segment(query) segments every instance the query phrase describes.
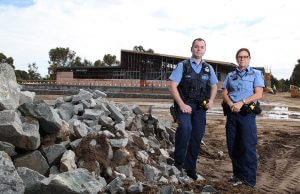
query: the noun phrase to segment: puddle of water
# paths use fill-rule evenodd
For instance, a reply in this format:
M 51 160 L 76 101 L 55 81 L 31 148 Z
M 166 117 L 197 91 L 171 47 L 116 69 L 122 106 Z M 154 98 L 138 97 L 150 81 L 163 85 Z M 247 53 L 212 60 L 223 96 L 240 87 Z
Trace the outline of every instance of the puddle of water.
M 300 108 L 296 107 L 278 106 L 271 106 L 273 105 L 268 106 L 264 105 L 263 107 L 262 105 L 263 113 L 262 111 L 262 116 L 266 118 L 279 119 L 295 119 L 300 120 Z

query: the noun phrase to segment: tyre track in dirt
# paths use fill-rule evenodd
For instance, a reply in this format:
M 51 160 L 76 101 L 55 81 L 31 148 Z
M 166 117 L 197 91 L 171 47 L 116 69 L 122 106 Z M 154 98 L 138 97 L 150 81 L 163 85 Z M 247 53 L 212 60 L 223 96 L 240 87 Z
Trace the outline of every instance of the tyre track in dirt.
M 257 185 L 260 190 L 266 193 L 293 193 L 295 190 L 295 186 L 300 183 L 300 163 L 299 159 L 300 153 L 300 138 L 298 138 L 299 134 L 295 134 L 283 132 L 277 132 L 273 140 L 267 143 L 262 145 L 259 149 L 263 157 L 260 162 L 261 176 L 259 176 L 258 183 Z

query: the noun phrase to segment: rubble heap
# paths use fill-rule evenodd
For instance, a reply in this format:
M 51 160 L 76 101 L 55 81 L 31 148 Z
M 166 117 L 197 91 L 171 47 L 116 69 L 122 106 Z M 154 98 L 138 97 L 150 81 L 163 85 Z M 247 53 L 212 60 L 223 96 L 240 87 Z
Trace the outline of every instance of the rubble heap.
M 191 183 L 193 180 L 173 166 L 172 154 L 174 150 L 175 131 L 172 127 L 172 122 L 153 117 L 150 111 L 144 113 L 138 105 L 118 105 L 106 98 L 106 94 L 98 90 L 92 91 L 80 90 L 78 95 L 59 97 L 52 106 L 41 100 L 35 100 L 35 94 L 30 92 L 20 92 L 10 66 L 1 63 L 0 73 L 2 77 L 9 74 L 9 78 L 0 79 L 0 106 L 0 193 L 95 193 L 144 193 L 148 188 L 155 187 L 162 193 L 180 193 L 181 189 L 176 189 L 177 184 Z M 12 90 L 11 84 L 17 89 Z M 10 98 L 15 94 L 17 98 Z M 8 95 L 8 90 L 12 91 Z

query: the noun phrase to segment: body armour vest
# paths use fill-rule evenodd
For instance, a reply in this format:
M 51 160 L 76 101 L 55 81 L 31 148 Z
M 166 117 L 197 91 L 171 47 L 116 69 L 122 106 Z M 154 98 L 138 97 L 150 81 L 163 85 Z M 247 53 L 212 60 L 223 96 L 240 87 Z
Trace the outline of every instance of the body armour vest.
M 190 63 L 189 60 L 185 60 L 184 62 L 183 60 L 183 72 L 182 79 L 180 83 L 177 87 L 180 95 L 184 102 L 196 102 L 194 101 L 209 99 L 210 97 L 210 88 L 211 90 L 210 81 L 210 69 L 208 64 L 204 62 L 202 65 L 202 70 L 198 73 L 195 72 Z

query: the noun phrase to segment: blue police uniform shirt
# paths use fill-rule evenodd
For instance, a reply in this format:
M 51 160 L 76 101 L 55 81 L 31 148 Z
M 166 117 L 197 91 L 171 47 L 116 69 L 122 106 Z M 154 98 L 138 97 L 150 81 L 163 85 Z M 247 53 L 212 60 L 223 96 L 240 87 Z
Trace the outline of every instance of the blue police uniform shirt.
M 263 87 L 265 86 L 264 81 L 264 79 L 261 71 L 254 69 L 249 66 L 241 72 L 239 68 L 238 69 L 237 67 L 235 71 L 228 73 L 224 82 L 223 85 L 222 89 L 226 89 L 228 90 L 228 94 L 232 101 L 234 102 L 238 102 L 249 97 L 253 95 L 256 87 Z
M 183 62 L 180 62 L 174 70 L 170 76 L 169 79 L 176 82 L 178 84 L 179 84 L 182 78 L 183 70 Z M 192 67 L 196 73 L 200 73 L 200 72 L 202 68 L 202 63 L 204 63 L 204 62 L 203 58 L 199 64 L 197 64 L 193 58 L 190 58 L 190 63 Z M 218 81 L 216 76 L 214 70 L 211 65 L 209 65 L 210 71 L 210 84 L 213 85 L 217 84 Z M 208 77 L 207 78 L 208 80 Z

